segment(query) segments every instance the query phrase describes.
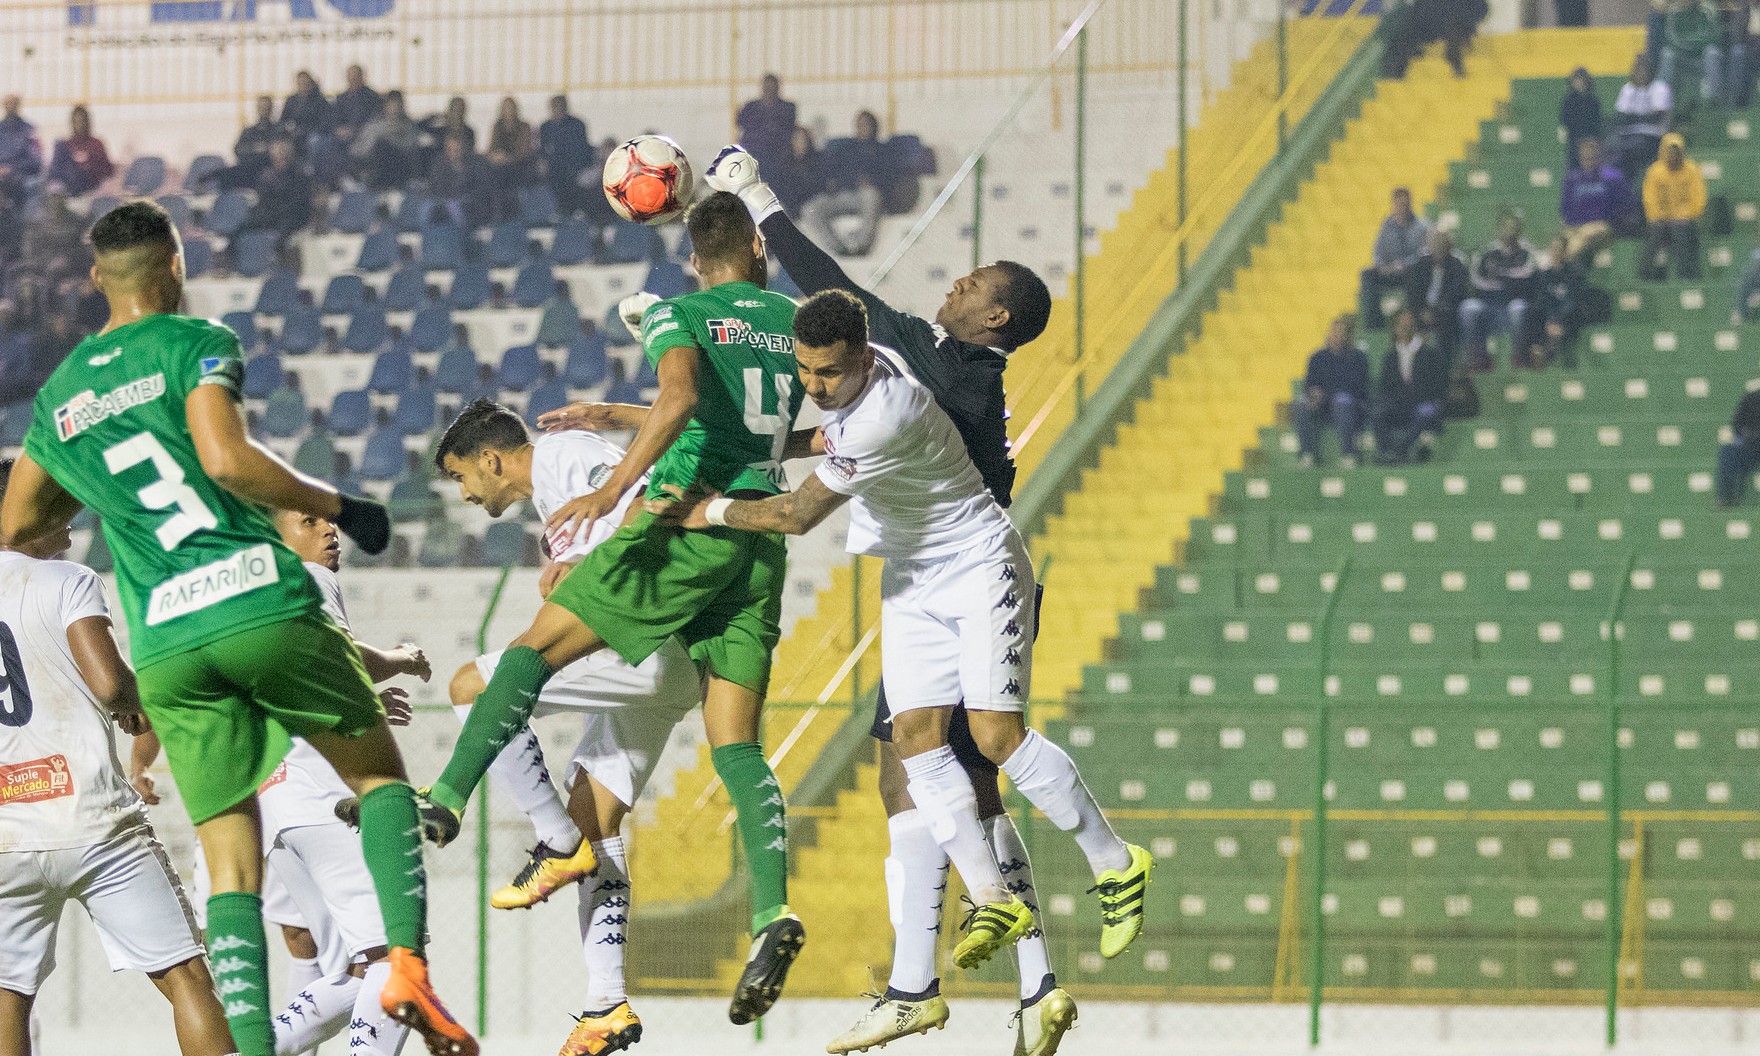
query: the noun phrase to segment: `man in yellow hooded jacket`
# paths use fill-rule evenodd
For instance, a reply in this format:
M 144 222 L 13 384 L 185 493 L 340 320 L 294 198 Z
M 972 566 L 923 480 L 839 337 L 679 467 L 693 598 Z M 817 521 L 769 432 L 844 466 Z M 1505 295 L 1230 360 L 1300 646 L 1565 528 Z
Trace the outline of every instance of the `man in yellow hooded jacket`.
M 1672 257 L 1677 278 L 1696 281 L 1700 275 L 1699 221 L 1707 205 L 1706 185 L 1698 163 L 1687 157 L 1684 138 L 1679 133 L 1669 133 L 1661 139 L 1658 160 L 1649 167 L 1643 183 L 1642 195 L 1647 227 L 1645 251 L 1640 260 L 1640 278 L 1660 282 L 1666 275 L 1660 258 L 1666 249 Z

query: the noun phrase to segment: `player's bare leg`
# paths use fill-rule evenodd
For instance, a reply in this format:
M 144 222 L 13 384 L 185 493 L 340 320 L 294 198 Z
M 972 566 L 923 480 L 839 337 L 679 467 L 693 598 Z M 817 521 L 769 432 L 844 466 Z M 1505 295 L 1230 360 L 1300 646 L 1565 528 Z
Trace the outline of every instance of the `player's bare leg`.
M 968 717 L 974 739 L 982 752 L 1008 775 L 1017 789 L 1058 828 L 1071 834 L 1088 859 L 1097 880 L 1092 892 L 1098 894 L 1102 913 L 1101 953 L 1110 958 L 1122 953 L 1142 930 L 1152 859 L 1145 849 L 1124 842 L 1111 828 L 1069 756 L 1060 747 L 1027 728 L 1020 711 L 969 710 Z
M 624 953 L 631 894 L 625 845 L 619 833 L 630 808 L 589 773 L 577 772 L 570 792 L 568 812 L 599 861 L 597 873 L 581 882 L 579 916 L 588 982 L 586 1004 L 559 1056 L 590 1056 L 627 1049 L 641 1039 L 642 1023 L 629 1004 L 624 975 Z
M 30 1025 L 34 996 L 0 988 L 0 1056 L 31 1056 Z
M 149 973 L 149 977 L 162 995 L 171 1003 L 181 1056 L 224 1056 L 235 1051 L 226 1018 L 215 994 L 215 985 L 203 957 L 199 956 L 159 972 Z

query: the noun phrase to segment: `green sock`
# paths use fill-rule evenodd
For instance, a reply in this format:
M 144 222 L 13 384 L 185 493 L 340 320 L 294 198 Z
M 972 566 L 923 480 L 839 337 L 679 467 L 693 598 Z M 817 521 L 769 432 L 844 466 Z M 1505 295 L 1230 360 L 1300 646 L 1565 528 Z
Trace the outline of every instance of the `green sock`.
M 538 651 L 525 647 L 513 647 L 504 652 L 489 683 L 477 699 L 445 769 L 427 793 L 434 802 L 460 813 L 497 755 L 528 720 L 536 704 L 538 693 L 554 672 Z
M 360 798 L 360 832 L 365 860 L 375 887 L 389 945 L 424 954 L 426 931 L 427 899 L 422 827 L 413 788 L 402 782 L 378 786 Z
M 750 875 L 753 934 L 783 915 L 786 909 L 788 872 L 786 807 L 778 782 L 764 757 L 761 745 L 753 741 L 720 746 L 712 750 L 712 762 L 736 809 L 740 833 Z
M 274 1039 L 269 1001 L 266 936 L 260 895 L 246 892 L 227 892 L 212 895 L 207 902 L 207 942 L 213 977 L 239 1056 L 274 1056 Z

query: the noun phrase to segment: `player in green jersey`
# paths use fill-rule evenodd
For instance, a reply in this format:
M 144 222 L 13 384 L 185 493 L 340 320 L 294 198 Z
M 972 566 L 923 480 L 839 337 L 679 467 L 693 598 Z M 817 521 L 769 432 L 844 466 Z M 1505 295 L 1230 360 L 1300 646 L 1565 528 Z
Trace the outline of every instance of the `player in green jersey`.
M 265 509 L 289 509 L 334 520 L 366 551 L 377 553 L 389 542 L 390 524 L 382 505 L 348 496 L 292 470 L 248 436 L 240 404 L 241 348 L 232 330 L 178 313 L 184 280 L 182 248 L 167 212 L 150 202 L 130 202 L 107 213 L 92 227 L 93 279 L 112 313 L 105 328 L 76 347 L 39 391 L 29 432 L 0 507 L 0 545 L 15 547 L 65 527 L 82 504 L 99 515 L 114 561 L 142 697 L 204 848 L 214 892 L 208 903 L 209 949 L 233 1038 L 242 1056 L 271 1056 L 273 1048 L 260 891 L 263 852 L 255 791 L 287 752 L 289 733 L 306 737 L 360 796 L 363 848 L 384 915 L 394 968 L 381 998 L 388 1012 L 420 1031 L 435 1054 L 474 1056 L 478 1047 L 428 987 L 424 955 L 426 898 L 422 860 L 423 804 L 408 783 L 383 711 L 350 637 L 322 614 L 320 595 L 295 554 L 281 543 Z M 457 822 L 429 805 L 433 825 Z
M 460 812 L 492 760 L 527 719 L 540 690 L 556 669 L 606 647 L 638 665 L 676 633 L 708 676 L 703 713 L 714 765 L 735 806 L 751 879 L 753 944 L 729 1010 L 734 1023 L 751 1022 L 771 1007 L 804 940 L 804 928 L 786 904 L 786 816 L 780 788 L 762 753 L 759 721 L 779 626 L 786 547 L 781 535 L 733 531 L 684 532 L 641 512 L 596 549 L 555 588 L 529 629 L 511 643 L 473 709 L 449 764 L 429 793 L 435 802 Z M 742 202 L 732 194 L 714 194 L 695 205 L 686 219 L 702 291 L 656 303 L 642 316 L 643 351 L 659 377 L 659 395 L 642 419 L 628 453 L 600 488 L 559 508 L 546 524 L 554 546 L 610 512 L 646 472 L 652 497 L 667 485 L 704 488 L 761 499 L 786 486 L 780 463 L 789 453 L 790 430 L 803 398 L 792 353 L 793 302 L 764 288 L 768 268 L 763 243 Z M 441 465 L 461 480 L 460 454 L 440 450 Z

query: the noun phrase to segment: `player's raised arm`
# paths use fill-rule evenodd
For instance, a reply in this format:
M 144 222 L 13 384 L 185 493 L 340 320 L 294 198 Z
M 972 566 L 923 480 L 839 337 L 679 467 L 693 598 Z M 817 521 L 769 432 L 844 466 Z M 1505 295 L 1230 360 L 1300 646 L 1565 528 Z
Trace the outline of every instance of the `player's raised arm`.
M 18 549 L 53 532 L 66 529 L 80 510 L 80 503 L 57 483 L 27 454 L 22 454 L 13 462 L 0 507 L 0 547 Z

